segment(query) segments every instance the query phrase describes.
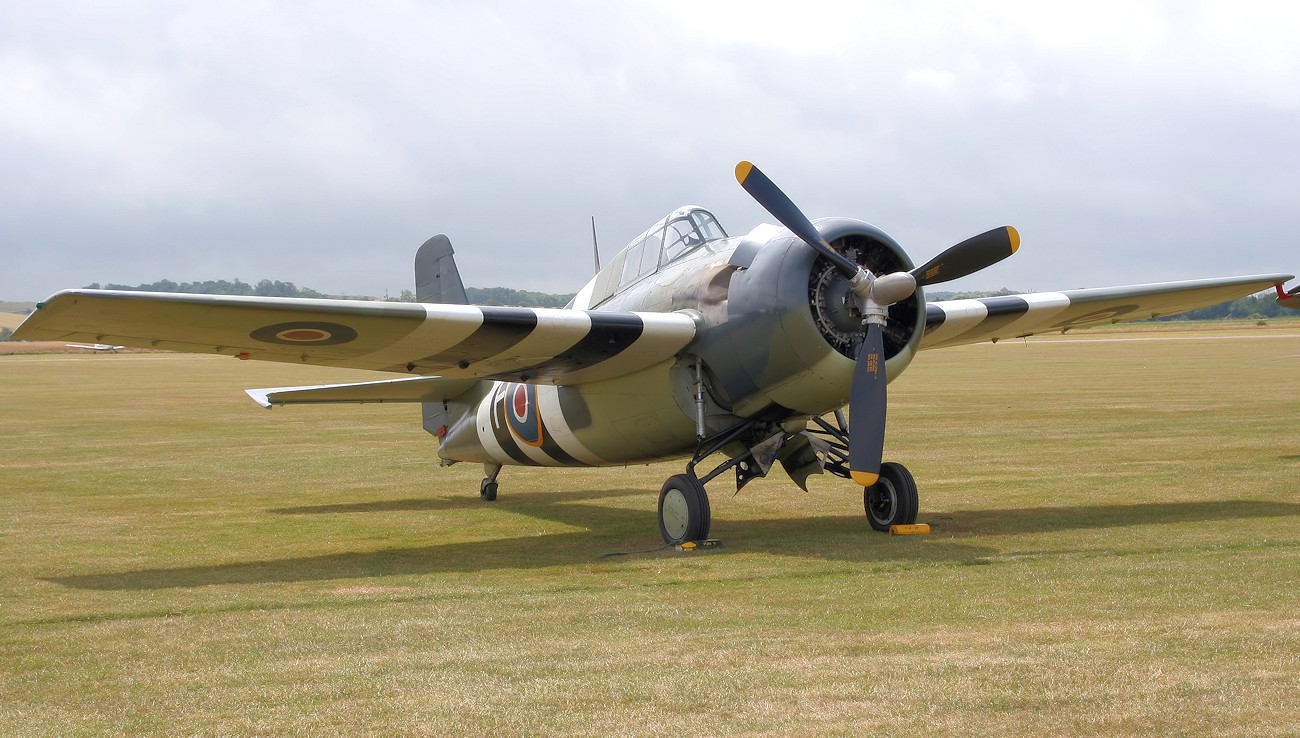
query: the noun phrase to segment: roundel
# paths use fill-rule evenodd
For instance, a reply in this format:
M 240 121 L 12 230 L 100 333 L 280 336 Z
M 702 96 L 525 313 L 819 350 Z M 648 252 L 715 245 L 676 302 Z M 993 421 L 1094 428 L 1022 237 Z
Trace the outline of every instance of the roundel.
M 514 419 L 517 423 L 522 423 L 528 420 L 529 404 L 528 392 L 525 385 L 515 385 L 512 395 L 511 402 L 511 408 Z
M 274 324 L 259 328 L 249 333 L 250 337 L 260 342 L 284 345 L 312 346 L 335 345 L 351 342 L 357 338 L 357 332 L 348 326 L 327 322 L 301 321 Z
M 542 421 L 538 411 L 535 385 L 510 384 L 506 396 L 506 412 L 508 425 L 514 436 L 526 445 L 538 447 L 543 445 L 544 431 Z

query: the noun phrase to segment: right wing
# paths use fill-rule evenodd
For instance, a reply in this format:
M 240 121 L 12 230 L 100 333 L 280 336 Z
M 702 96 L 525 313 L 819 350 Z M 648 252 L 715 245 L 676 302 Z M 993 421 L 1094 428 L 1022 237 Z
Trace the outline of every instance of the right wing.
M 690 313 L 655 313 L 235 296 L 68 289 L 44 300 L 13 334 L 19 339 L 88 342 L 234 356 L 241 358 L 469 379 L 499 379 L 519 382 L 575 384 L 623 376 L 672 357 L 696 337 L 696 320 Z
M 1281 296 L 1280 285 L 1295 277 L 1289 275 L 1276 274 L 1219 278 L 1115 287 L 1073 290 L 934 302 L 927 304 L 926 326 L 920 349 L 954 346 L 1008 338 L 1018 338 L 1048 332 L 1064 332 L 1071 329 L 1172 315 L 1221 303 L 1276 287 Z

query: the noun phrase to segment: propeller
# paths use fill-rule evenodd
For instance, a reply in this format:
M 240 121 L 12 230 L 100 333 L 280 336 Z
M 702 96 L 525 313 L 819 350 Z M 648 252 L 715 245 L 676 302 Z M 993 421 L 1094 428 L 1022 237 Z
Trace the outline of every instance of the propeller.
M 1012 226 L 1003 226 L 969 238 L 949 248 L 910 272 L 920 287 L 953 280 L 969 275 L 1008 257 L 1017 251 L 1020 241 L 1019 233 Z
M 984 268 L 1011 255 L 1019 247 L 1019 235 L 1013 227 L 1006 226 L 978 235 L 954 245 L 916 269 L 877 276 L 836 251 L 786 194 L 751 162 L 743 161 L 736 165 L 736 178 L 743 188 L 766 210 L 797 237 L 808 244 L 843 272 L 859 300 L 867 328 L 865 337 L 855 361 L 855 370 L 850 388 L 849 415 L 849 467 L 853 481 L 867 488 L 878 482 L 883 450 L 887 402 L 885 363 L 882 330 L 890 306 L 912 295 L 918 286 L 926 286 L 956 279 Z

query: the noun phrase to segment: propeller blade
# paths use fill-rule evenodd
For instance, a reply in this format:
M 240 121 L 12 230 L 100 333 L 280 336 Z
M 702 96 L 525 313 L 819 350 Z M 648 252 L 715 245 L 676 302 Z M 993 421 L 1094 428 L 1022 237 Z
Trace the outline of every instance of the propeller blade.
M 985 232 L 954 245 L 910 272 L 920 287 L 953 280 L 971 274 L 1006 258 L 1015 253 L 1019 246 L 1020 238 L 1017 230 L 1009 225 Z
M 859 353 L 850 390 L 849 416 L 849 466 L 853 481 L 865 487 L 873 486 L 878 481 L 883 451 L 887 403 L 886 374 L 881 325 L 870 323 Z
M 811 222 L 799 209 L 787 195 L 782 191 L 760 170 L 748 161 L 740 161 L 736 167 L 736 177 L 739 183 L 763 208 L 797 237 L 807 243 L 834 263 L 850 279 L 859 273 L 858 265 L 837 252 L 825 240 Z

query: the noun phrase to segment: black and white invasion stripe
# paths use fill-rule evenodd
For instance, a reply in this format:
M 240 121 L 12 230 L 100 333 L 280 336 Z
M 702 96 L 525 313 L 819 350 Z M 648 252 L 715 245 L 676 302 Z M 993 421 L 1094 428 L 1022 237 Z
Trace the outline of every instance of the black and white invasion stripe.
M 387 365 L 384 370 L 455 377 L 491 378 L 533 383 L 573 383 L 617 376 L 672 356 L 696 336 L 695 319 L 684 313 L 609 312 L 535 308 L 444 305 L 429 305 L 425 323 L 390 347 L 378 352 L 374 358 L 391 357 L 401 362 Z

